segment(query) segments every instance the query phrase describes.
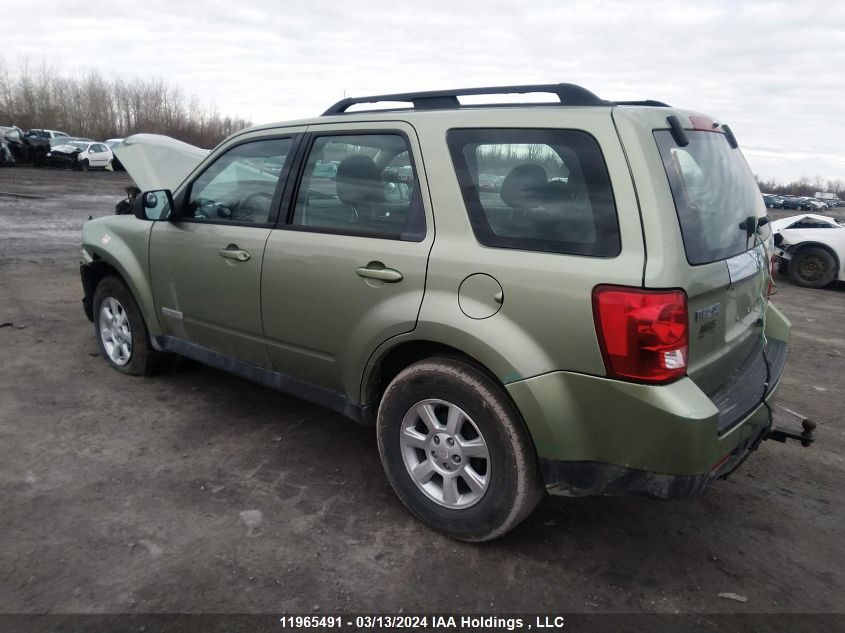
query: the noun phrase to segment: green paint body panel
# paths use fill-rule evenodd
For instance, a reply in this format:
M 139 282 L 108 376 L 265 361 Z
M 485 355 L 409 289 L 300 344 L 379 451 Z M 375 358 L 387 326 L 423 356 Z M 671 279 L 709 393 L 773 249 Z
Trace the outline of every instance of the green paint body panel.
M 724 435 L 718 435 L 718 410 L 704 392 L 688 377 L 664 386 L 650 386 L 567 372 L 553 372 L 507 385 L 507 390 L 520 410 L 530 430 L 540 457 L 558 461 L 591 461 L 669 475 L 690 475 L 707 473 L 714 464 L 745 440 L 759 433 L 769 420 L 762 404 Z M 789 321 L 770 303 L 767 315 L 767 337 L 785 342 L 789 332 Z M 774 398 L 779 385 L 774 385 L 766 400 Z
M 164 334 L 183 339 L 268 369 L 270 362 L 263 335 L 260 288 L 263 254 L 271 229 L 192 222 L 155 222 L 150 239 L 150 273 L 155 303 Z M 251 255 L 247 261 L 237 261 L 222 257 L 219 252 L 234 244 Z
M 534 107 L 344 115 L 252 128 L 224 141 L 187 178 L 175 198 L 212 162 L 241 140 L 284 134 L 356 131 L 400 131 L 408 138 L 425 209 L 426 231 L 423 241 L 414 242 L 266 227 L 193 222 L 146 222 L 131 216 L 115 216 L 85 223 L 82 246 L 89 255 L 114 267 L 130 287 L 152 335 L 175 337 L 261 369 L 289 376 L 336 394 L 354 406 L 377 407 L 376 383 L 383 359 L 400 345 L 433 343 L 459 350 L 488 369 L 505 387 L 524 418 L 541 458 L 567 462 L 595 462 L 672 475 L 699 475 L 766 424 L 766 411 L 759 407 L 722 436 L 717 433 L 718 409 L 707 396 L 760 339 L 759 318 L 767 305 L 766 334 L 787 342 L 790 324 L 762 295 L 767 277 L 762 269 L 734 284 L 726 261 L 699 266 L 688 265 L 669 184 L 651 131 L 666 127 L 666 115 L 689 116 L 689 112 L 665 108 L 625 107 Z M 622 246 L 619 256 L 604 258 L 486 247 L 475 238 L 445 139 L 450 128 L 567 128 L 586 132 L 598 141 L 611 181 Z M 596 334 L 590 295 L 598 284 L 683 289 L 688 296 L 691 333 L 688 376 L 666 386 L 651 386 L 608 379 Z M 397 284 L 362 278 L 355 271 L 375 261 L 402 274 Z M 694 337 L 695 312 L 720 303 L 708 336 Z M 467 286 L 466 304 L 479 312 L 472 318 L 461 309 L 459 288 L 473 274 L 492 281 Z M 251 254 L 247 262 L 223 258 L 218 252 L 233 244 Z
M 267 242 L 261 287 L 264 333 L 270 361 L 276 371 L 343 394 L 358 403 L 362 371 L 374 350 L 386 339 L 414 330 L 425 290 L 428 259 L 434 239 L 434 224 L 430 201 L 423 195 L 427 229 L 424 239 L 418 242 L 292 230 L 273 230 Z M 424 192 L 428 186 L 414 127 L 403 122 L 393 121 L 385 124 L 360 123 L 310 126 L 309 131 L 320 133 L 375 130 L 398 130 L 405 134 L 417 160 L 416 173 Z M 355 270 L 376 262 L 401 273 L 402 279 L 397 283 L 361 278 Z
M 153 300 L 153 292 L 149 274 L 148 259 L 149 236 L 154 223 L 139 221 L 133 216 L 122 215 L 105 217 L 86 222 L 83 226 L 81 245 L 89 255 L 115 269 L 127 284 L 138 304 L 151 335 L 156 336 L 162 333 Z

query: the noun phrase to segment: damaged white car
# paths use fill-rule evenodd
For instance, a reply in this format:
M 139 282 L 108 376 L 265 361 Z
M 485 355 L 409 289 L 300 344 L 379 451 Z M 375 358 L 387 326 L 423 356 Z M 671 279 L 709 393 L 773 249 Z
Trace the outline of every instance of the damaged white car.
M 818 214 L 804 214 L 775 221 L 771 224 L 775 246 L 774 257 L 780 273 L 788 276 L 797 285 L 812 288 L 821 288 L 836 280 L 845 282 L 845 271 L 842 264 L 845 259 L 845 226 L 835 219 Z

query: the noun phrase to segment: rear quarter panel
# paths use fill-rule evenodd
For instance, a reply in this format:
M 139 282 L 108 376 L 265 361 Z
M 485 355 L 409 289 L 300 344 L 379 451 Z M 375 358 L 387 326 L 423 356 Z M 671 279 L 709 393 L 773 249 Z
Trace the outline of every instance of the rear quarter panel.
M 562 369 L 604 376 L 605 370 L 595 332 L 591 299 L 593 287 L 601 283 L 641 286 L 644 252 L 637 200 L 624 154 L 607 108 L 533 108 L 529 117 L 524 110 L 491 109 L 474 112 L 472 117 L 447 112 L 435 113 L 413 122 L 418 131 L 433 205 L 436 236 L 429 263 L 425 295 L 415 332 L 400 339 L 432 340 L 460 349 L 482 363 L 506 384 L 547 372 Z M 620 227 L 622 250 L 618 257 L 602 258 L 487 247 L 477 241 L 470 223 L 446 140 L 448 130 L 467 127 L 576 129 L 586 131 L 598 141 L 610 174 Z M 472 319 L 462 312 L 458 299 L 461 282 L 477 272 L 494 277 L 502 287 L 504 299 L 501 309 L 490 318 Z

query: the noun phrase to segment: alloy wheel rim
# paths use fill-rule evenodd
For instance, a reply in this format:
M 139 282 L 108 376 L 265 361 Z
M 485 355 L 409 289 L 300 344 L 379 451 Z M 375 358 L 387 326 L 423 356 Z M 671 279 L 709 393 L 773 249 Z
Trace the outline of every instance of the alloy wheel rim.
M 110 360 L 118 366 L 124 366 L 130 361 L 132 352 L 132 334 L 127 315 L 119 301 L 112 297 L 108 297 L 102 302 L 99 317 L 99 331 L 102 344 Z
M 821 278 L 825 271 L 825 267 L 821 258 L 816 256 L 809 256 L 811 257 L 806 257 L 800 262 L 799 269 L 799 273 L 802 278 L 809 281 L 815 281 Z
M 412 406 L 403 418 L 400 433 L 400 447 L 407 472 L 417 487 L 430 499 L 439 505 L 451 509 L 464 509 L 478 503 L 487 491 L 491 480 L 491 463 L 488 446 L 477 425 L 462 409 L 447 401 L 436 399 L 426 399 Z

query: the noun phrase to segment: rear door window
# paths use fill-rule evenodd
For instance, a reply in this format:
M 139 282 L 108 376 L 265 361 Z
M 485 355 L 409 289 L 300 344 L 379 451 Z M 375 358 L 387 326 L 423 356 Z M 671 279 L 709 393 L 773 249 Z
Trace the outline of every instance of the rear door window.
M 620 251 L 619 227 L 608 171 L 596 140 L 585 132 L 572 130 L 508 129 L 463 129 L 449 131 L 447 141 L 472 227 L 477 240 L 485 246 L 603 257 L 617 256 Z
M 669 182 L 679 221 L 688 262 L 693 265 L 704 264 L 730 258 L 752 248 L 755 241 L 739 224 L 748 225 L 747 219 L 766 215 L 765 206 L 752 172 L 738 149 L 732 149 L 723 134 L 705 131 L 687 131 L 689 145 L 678 147 L 669 130 L 656 130 L 654 134 Z M 761 239 L 769 238 L 770 230 L 767 224 L 761 230 Z
M 321 135 L 315 137 L 305 162 L 290 225 L 292 229 L 412 241 L 422 241 L 425 235 L 425 221 L 421 195 L 407 139 L 402 134 L 390 132 Z

